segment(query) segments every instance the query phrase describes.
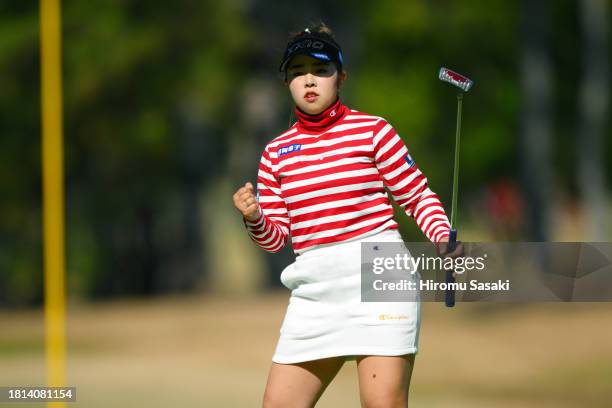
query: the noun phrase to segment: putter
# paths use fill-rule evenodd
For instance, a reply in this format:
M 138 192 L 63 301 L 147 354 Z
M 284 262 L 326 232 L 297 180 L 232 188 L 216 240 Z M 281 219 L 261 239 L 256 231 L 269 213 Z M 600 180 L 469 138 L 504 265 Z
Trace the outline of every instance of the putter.
M 458 182 L 460 141 L 462 106 L 463 94 L 471 89 L 473 81 L 464 76 L 446 68 L 442 67 L 439 72 L 439 80 L 452 84 L 461 90 L 457 95 L 457 108 L 456 131 L 454 161 L 453 186 L 452 195 L 451 218 L 451 229 L 449 235 L 449 239 L 447 252 L 452 252 L 456 247 L 457 234 L 455 217 L 457 210 Z M 452 308 L 455 304 L 455 292 L 452 287 L 445 290 L 445 305 Z M 456 282 L 453 276 L 453 271 L 446 271 L 446 283 L 449 284 Z

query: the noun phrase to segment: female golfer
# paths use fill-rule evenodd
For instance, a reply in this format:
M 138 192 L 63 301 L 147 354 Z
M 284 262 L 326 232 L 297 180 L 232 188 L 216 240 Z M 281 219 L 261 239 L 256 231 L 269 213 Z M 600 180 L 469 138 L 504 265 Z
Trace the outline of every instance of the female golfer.
M 439 253 L 446 253 L 450 224 L 437 195 L 429 189 L 426 178 L 419 170 L 401 138 L 385 119 L 348 108 L 339 100 L 339 92 L 348 75 L 343 68 L 343 54 L 330 29 L 322 23 L 294 35 L 289 39 L 280 68 L 295 104 L 296 122 L 286 131 L 268 143 L 260 160 L 256 192 L 249 181 L 233 195 L 234 204 L 241 213 L 249 235 L 256 244 L 268 252 L 278 252 L 287 243 L 290 235 L 296 260 L 282 271 L 280 278 L 291 294 L 272 363 L 263 400 L 263 407 L 313 407 L 346 360 L 356 360 L 361 401 L 363 407 L 406 407 L 411 374 L 418 345 L 420 310 L 420 302 L 361 302 L 361 242 L 403 242 L 385 186 L 408 216 L 412 217 L 429 240 L 436 244 Z M 462 250 L 459 244 L 456 250 L 446 256 L 456 256 Z

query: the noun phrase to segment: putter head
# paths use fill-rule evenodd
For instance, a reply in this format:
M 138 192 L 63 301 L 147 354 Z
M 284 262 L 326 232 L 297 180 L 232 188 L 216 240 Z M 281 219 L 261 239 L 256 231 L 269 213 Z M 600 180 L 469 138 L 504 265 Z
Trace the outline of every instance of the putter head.
M 442 67 L 439 72 L 439 79 L 445 82 L 447 82 L 459 88 L 465 92 L 468 92 L 471 88 L 473 84 L 473 81 L 466 77 L 453 71 L 446 68 Z

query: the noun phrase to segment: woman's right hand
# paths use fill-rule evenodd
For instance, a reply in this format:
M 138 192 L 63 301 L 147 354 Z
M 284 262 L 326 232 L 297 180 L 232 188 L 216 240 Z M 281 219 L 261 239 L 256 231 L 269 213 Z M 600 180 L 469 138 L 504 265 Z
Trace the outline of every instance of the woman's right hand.
M 255 221 L 260 216 L 261 210 L 259 204 L 255 195 L 253 185 L 248 181 L 243 187 L 239 188 L 233 196 L 234 205 L 242 214 L 245 219 L 249 221 Z

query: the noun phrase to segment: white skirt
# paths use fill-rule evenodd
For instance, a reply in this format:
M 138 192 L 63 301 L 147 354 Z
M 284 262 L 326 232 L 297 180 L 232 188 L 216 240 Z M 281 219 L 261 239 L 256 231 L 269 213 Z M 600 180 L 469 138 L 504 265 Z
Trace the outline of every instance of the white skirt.
M 417 353 L 420 322 L 420 302 L 361 302 L 361 242 L 403 242 L 398 230 L 392 229 L 362 238 L 312 249 L 296 257 L 295 261 L 283 270 L 280 277 L 281 281 L 291 292 L 287 309 L 280 331 L 280 336 L 271 361 L 286 364 L 344 355 L 350 361 L 358 355 L 376 355 L 393 356 Z

